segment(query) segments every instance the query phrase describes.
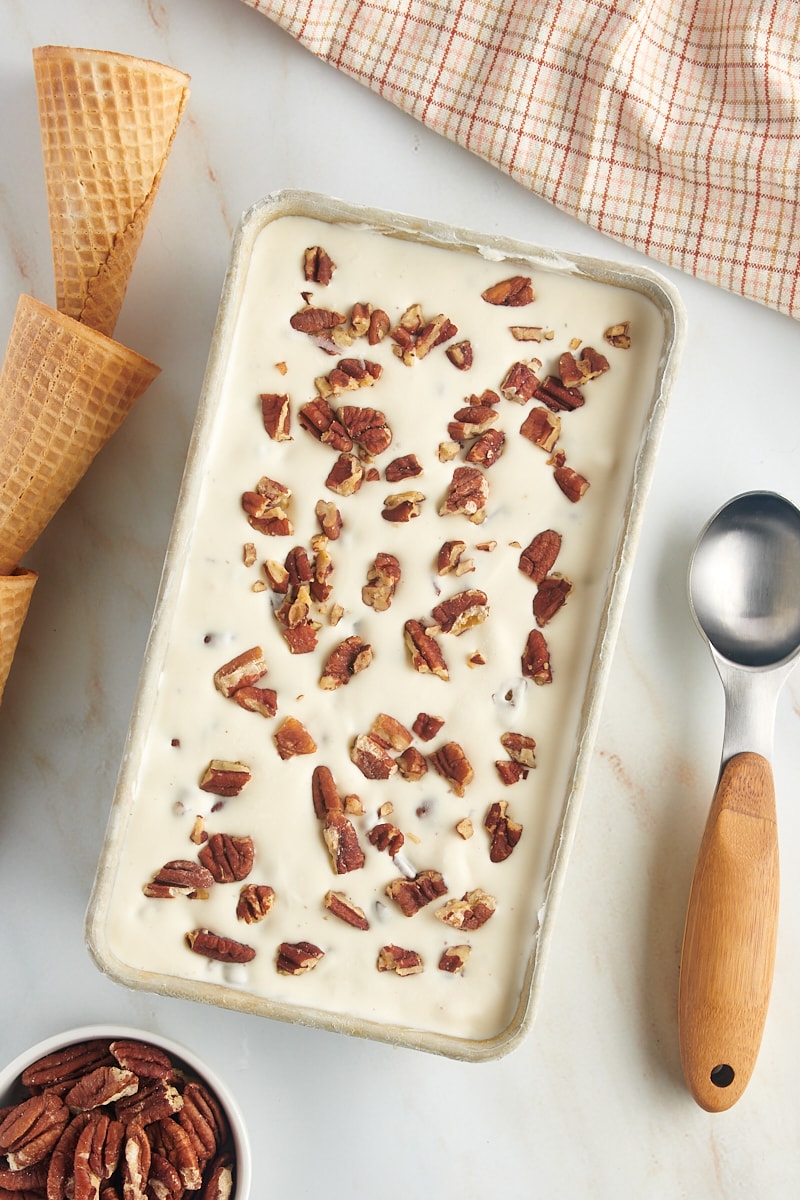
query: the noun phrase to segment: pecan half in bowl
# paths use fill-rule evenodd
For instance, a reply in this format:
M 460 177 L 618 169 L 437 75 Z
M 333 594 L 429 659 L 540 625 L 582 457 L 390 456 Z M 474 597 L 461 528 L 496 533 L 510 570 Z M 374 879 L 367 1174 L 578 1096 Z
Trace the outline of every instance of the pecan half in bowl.
M 56 1034 L 24 1050 L 0 1072 L 0 1191 L 76 1200 L 100 1196 L 156 1195 L 171 1198 L 193 1193 L 204 1200 L 249 1200 L 251 1181 L 251 1151 L 239 1107 L 224 1082 L 191 1049 L 160 1035 L 124 1026 L 92 1025 Z

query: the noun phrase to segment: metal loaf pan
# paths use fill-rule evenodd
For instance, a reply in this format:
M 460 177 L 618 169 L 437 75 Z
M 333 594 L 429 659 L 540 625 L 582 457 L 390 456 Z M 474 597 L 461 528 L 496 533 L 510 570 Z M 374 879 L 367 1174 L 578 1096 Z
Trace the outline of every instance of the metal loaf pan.
M 124 985 L 474 1061 L 496 1058 L 515 1046 L 533 1019 L 657 447 L 683 340 L 684 312 L 674 289 L 655 273 L 295 192 L 282 192 L 258 202 L 243 218 L 232 252 L 126 745 L 87 917 L 87 944 L 99 968 Z M 396 445 L 369 464 L 379 478 L 343 500 L 314 481 L 303 496 L 303 472 L 293 474 L 296 527 L 291 537 L 268 538 L 248 527 L 240 497 L 262 474 L 277 479 L 301 460 L 331 464 L 336 454 L 297 425 L 297 410 L 315 394 L 298 356 L 312 354 L 320 378 L 338 362 L 287 322 L 294 308 L 380 300 L 389 294 L 393 326 L 407 306 L 420 302 L 426 318 L 443 312 L 460 327 L 451 341 L 472 340 L 474 366 L 457 371 L 440 345 L 424 361 L 402 364 L 390 336 L 372 347 L 359 340 L 340 354 L 381 359 L 384 373 L 375 386 L 332 397 L 331 404 L 375 405 L 396 428 Z M 590 491 L 574 504 L 555 486 L 553 457 L 516 436 L 529 405 L 498 399 L 507 448 L 487 474 L 491 496 L 484 525 L 438 514 L 447 478 L 463 460 L 464 446 L 451 462 L 437 450 L 419 478 L 389 485 L 383 467 L 423 433 L 438 447 L 455 410 L 501 381 L 491 346 L 502 344 L 510 362 L 538 357 L 544 376 L 573 338 L 607 352 L 611 370 L 584 385 L 585 407 L 562 415 L 561 449 L 577 471 L 589 464 Z M 425 493 L 420 520 L 401 526 L 378 521 L 382 545 L 366 546 L 353 536 L 329 544 L 346 613 L 337 629 L 321 618 L 320 645 L 357 632 L 374 647 L 373 664 L 319 710 L 319 655 L 288 655 L 259 566 L 314 536 L 313 503 L 323 495 L 338 502 L 345 520 L 376 498 L 412 488 Z M 423 781 L 365 782 L 345 752 L 380 709 L 410 727 L 417 711 L 446 717 L 440 742 L 414 743 L 427 756 L 447 737 L 465 748 L 476 777 L 459 797 L 431 765 Z M 195 858 L 201 848 L 189 838 L 199 816 L 206 831 L 254 837 L 257 859 L 249 880 L 275 886 L 275 907 L 264 920 L 251 926 L 234 917 L 239 884 L 215 884 L 208 899 L 146 899 L 141 888 L 164 861 Z M 554 567 L 574 583 L 566 604 L 546 628 L 555 677 L 539 689 L 519 673 L 535 588 L 518 570 L 519 553 L 540 520 L 563 533 L 563 554 Z M 438 595 L 485 584 L 491 607 L 489 619 L 459 637 L 441 634 L 451 668 L 450 683 L 416 674 L 403 657 L 401 617 L 426 618 Z M 478 886 L 498 898 L 497 912 L 481 930 L 455 931 L 432 915 L 439 902 L 397 921 L 384 889 L 401 864 L 407 874 L 439 866 L 452 900 Z M 310 773 L 319 762 L 330 766 L 342 794 L 360 793 L 366 815 L 350 817 L 367 852 L 364 870 L 334 875 L 310 801 Z M 272 720 L 244 710 L 212 687 L 212 671 L 256 642 L 264 648 L 280 709 Z M 388 613 L 361 609 L 355 585 L 374 551 L 392 549 L 423 564 L 405 574 Z M 491 722 L 515 729 L 519 719 L 536 738 L 537 768 L 511 787 L 500 783 L 494 762 L 504 757 Z M 182 934 L 194 927 L 208 928 L 257 949 L 249 964 L 224 964 L 192 954 Z M 491 863 L 484 817 L 488 805 L 503 799 L 524 836 L 506 862 Z M 245 762 L 254 776 L 241 795 L 220 800 L 197 786 L 211 758 Z M 457 579 L 436 576 L 425 539 L 464 539 L 476 570 Z M 533 278 L 537 299 L 524 309 L 488 305 L 472 290 L 518 274 Z M 337 268 L 329 288 L 302 281 L 301 262 L 307 220 L 319 241 L 328 242 Z M 277 945 L 302 939 L 326 949 L 325 959 L 302 979 L 276 972 Z M 370 918 L 370 931 L 344 930 L 320 905 L 325 887 L 352 893 Z M 374 970 L 380 941 L 423 950 L 424 972 L 408 979 Z M 290 443 L 266 437 L 258 393 L 288 393 L 294 418 Z M 282 760 L 273 736 L 287 715 L 296 715 L 316 738 L 317 753 Z M 397 863 L 367 843 L 382 801 L 407 839 Z M 473 949 L 462 975 L 437 970 L 438 947 L 459 942 Z M 601 342 L 604 327 L 631 318 L 632 347 L 627 351 Z M 541 343 L 516 341 L 509 326 L 541 322 Z M 465 840 L 453 828 L 463 816 L 471 816 L 475 836 Z M 243 565 L 242 544 L 257 543 L 257 563 Z M 395 676 L 402 684 L 381 683 L 381 669 L 394 661 Z

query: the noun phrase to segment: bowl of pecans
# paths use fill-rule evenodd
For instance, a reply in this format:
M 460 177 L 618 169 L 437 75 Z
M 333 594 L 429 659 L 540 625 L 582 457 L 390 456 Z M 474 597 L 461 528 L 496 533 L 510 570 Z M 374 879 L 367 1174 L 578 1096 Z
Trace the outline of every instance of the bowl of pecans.
M 224 1082 L 189 1049 L 163 1036 L 122 1026 L 92 1025 L 57 1034 L 25 1050 L 0 1071 L 0 1194 L 47 1195 L 48 1200 L 86 1200 L 90 1197 L 111 1200 L 123 1196 L 159 1196 L 167 1200 L 192 1192 L 205 1200 L 247 1200 L 251 1173 L 249 1143 L 240 1111 Z

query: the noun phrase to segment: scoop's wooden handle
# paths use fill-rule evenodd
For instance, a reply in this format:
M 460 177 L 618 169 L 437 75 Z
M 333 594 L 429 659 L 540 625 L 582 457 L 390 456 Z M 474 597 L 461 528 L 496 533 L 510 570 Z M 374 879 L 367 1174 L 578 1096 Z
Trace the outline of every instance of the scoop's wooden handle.
M 766 1018 L 773 974 L 779 903 L 779 861 L 773 776 L 768 760 L 749 751 L 730 758 L 722 771 L 698 854 L 688 906 L 681 959 L 679 1001 L 679 1039 L 684 1077 L 698 1105 L 714 1113 L 730 1108 L 741 1096 L 754 1069 Z

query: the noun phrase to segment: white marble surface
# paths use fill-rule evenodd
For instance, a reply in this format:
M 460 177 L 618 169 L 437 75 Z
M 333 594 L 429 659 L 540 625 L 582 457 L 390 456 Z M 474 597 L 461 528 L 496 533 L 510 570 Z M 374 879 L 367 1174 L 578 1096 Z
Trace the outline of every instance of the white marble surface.
M 800 1187 L 800 1129 L 796 1101 L 800 1061 L 800 894 L 799 675 L 785 688 L 778 711 L 775 757 L 783 863 L 782 910 L 773 998 L 757 1071 L 741 1102 L 727 1114 L 711 1116 L 697 1108 L 682 1084 L 675 1034 L 678 959 L 689 879 L 718 768 L 723 698 L 713 666 L 692 625 L 685 598 L 686 560 L 696 533 L 717 506 L 739 491 L 768 487 L 799 501 L 800 421 L 794 379 L 799 330 L 793 321 L 666 270 L 683 295 L 689 319 L 688 344 L 668 417 L 536 1021 L 521 1047 L 497 1064 L 469 1065 L 125 990 L 101 977 L 83 947 L 83 919 L 113 788 L 234 228 L 243 209 L 271 190 L 294 187 L 632 263 L 640 257 L 567 217 L 314 58 L 240 0 L 0 1 L 0 222 L 0 326 L 4 343 L 20 290 L 53 302 L 50 247 L 30 48 L 50 42 L 114 49 L 170 62 L 192 75 L 192 99 L 170 160 L 117 329 L 118 338 L 157 361 L 164 371 L 47 530 L 27 561 L 42 572 L 0 716 L 0 1060 L 6 1061 L 33 1040 L 74 1024 L 117 1020 L 176 1036 L 207 1056 L 238 1093 L 255 1140 L 254 1198 L 477 1197 L 778 1198 Z

